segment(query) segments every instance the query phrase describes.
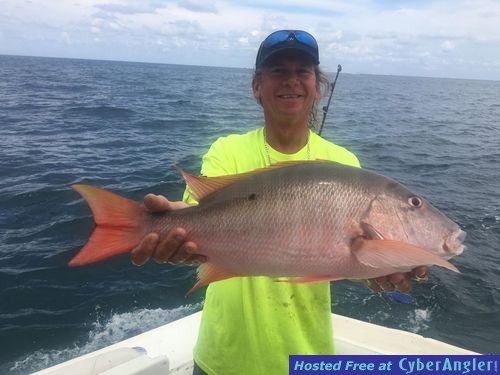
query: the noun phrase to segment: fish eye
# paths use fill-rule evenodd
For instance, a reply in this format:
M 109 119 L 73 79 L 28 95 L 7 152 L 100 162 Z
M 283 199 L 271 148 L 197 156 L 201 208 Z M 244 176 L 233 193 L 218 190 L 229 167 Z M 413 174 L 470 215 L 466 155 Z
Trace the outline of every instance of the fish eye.
M 423 199 L 417 196 L 412 196 L 408 198 L 408 201 L 409 205 L 416 208 L 420 208 L 423 204 Z

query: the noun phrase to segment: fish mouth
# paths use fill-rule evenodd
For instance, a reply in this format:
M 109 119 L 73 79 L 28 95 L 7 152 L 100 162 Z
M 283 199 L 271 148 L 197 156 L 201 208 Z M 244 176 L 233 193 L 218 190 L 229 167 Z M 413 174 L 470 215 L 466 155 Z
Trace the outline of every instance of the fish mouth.
M 445 251 L 447 256 L 451 257 L 454 256 L 459 255 L 465 250 L 465 246 L 463 243 L 466 237 L 466 232 L 460 229 L 458 229 L 452 233 L 444 240 L 443 247 Z

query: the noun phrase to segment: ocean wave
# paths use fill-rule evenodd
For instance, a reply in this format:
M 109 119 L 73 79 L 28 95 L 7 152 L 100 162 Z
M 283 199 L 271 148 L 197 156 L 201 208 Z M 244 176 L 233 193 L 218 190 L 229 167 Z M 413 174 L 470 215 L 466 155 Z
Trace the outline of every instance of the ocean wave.
M 129 117 L 137 113 L 133 110 L 128 108 L 114 106 L 104 105 L 97 106 L 85 106 L 71 107 L 64 110 L 65 114 L 76 115 L 83 115 L 99 117 L 104 118 L 117 118 Z
M 401 326 L 401 328 L 414 333 L 419 333 L 424 331 L 429 328 L 429 323 L 432 319 L 432 311 L 428 307 L 424 309 L 416 309 L 412 311 L 408 312 L 407 322 Z
M 127 63 L 8 57 L 0 56 L 2 64 L 0 95 L 6 99 L 0 107 L 0 207 L 0 297 L 3 312 L 17 321 L 0 320 L 8 329 L 0 332 L 3 340 L 11 343 L 0 352 L 0 363 L 26 359 L 32 354 L 44 361 L 54 348 L 54 356 L 62 357 L 75 346 L 75 355 L 89 342 L 89 337 L 74 344 L 70 342 L 78 333 L 90 334 L 82 322 L 93 321 L 93 306 L 100 303 L 104 315 L 140 308 L 163 307 L 168 293 L 168 308 L 187 303 L 184 295 L 195 278 L 194 269 L 156 265 L 152 262 L 140 268 L 132 267 L 127 255 L 85 268 L 68 269 L 67 262 L 85 242 L 94 225 L 89 207 L 69 185 L 78 182 L 104 187 L 138 201 L 149 191 L 179 199 L 184 189 L 184 181 L 170 165 L 173 161 L 189 172 L 199 174 L 201 157 L 216 138 L 231 133 L 243 133 L 263 124 L 262 112 L 250 91 L 251 71 Z M 468 231 L 466 252 L 452 261 L 463 273 L 459 275 L 433 268 L 429 282 L 414 286 L 412 294 L 418 303 L 414 306 L 393 303 L 354 283 L 335 283 L 334 310 L 349 316 L 396 328 L 404 327 L 436 338 L 449 337 L 452 344 L 467 339 L 469 348 L 479 350 L 487 345 L 474 334 L 490 337 L 491 347 L 498 351 L 499 320 L 500 293 L 497 249 L 500 242 L 498 165 L 499 159 L 497 101 L 498 83 L 394 77 L 358 76 L 346 74 L 339 83 L 324 132 L 325 137 L 355 152 L 363 165 L 400 181 L 424 196 Z M 29 309 L 68 312 L 50 320 Z
M 76 342 L 68 343 L 66 348 L 38 350 L 21 359 L 19 359 L 7 365 L 9 371 L 15 374 L 22 374 L 34 372 L 91 352 L 142 333 L 186 316 L 199 310 L 202 308 L 201 303 L 190 305 L 185 305 L 171 309 L 138 309 L 130 312 L 114 314 L 108 319 L 99 318 L 92 325 L 85 339 Z

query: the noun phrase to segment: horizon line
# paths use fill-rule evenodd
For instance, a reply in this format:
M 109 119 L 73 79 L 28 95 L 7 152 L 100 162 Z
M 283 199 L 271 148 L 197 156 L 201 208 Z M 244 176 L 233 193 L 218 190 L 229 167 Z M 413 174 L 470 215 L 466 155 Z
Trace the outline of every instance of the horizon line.
M 51 56 L 25 55 L 2 53 L 0 51 L 0 56 L 36 58 L 55 59 L 77 60 L 92 61 L 114 62 L 119 63 L 153 64 L 158 65 L 190 66 L 195 67 L 204 67 L 224 69 L 234 69 L 253 70 L 253 67 L 230 66 L 208 65 L 186 64 L 176 63 L 129 60 L 120 60 L 101 58 L 102 59 L 95 58 Z M 465 80 L 493 82 L 500 82 L 500 79 L 484 78 L 475 78 L 453 77 L 431 76 L 410 75 L 400 74 L 388 74 L 360 72 L 345 72 L 343 67 L 342 73 L 350 75 L 364 75 L 377 76 L 400 77 L 415 78 L 438 79 Z M 330 74 L 336 73 L 333 70 L 331 71 L 323 66 L 322 69 L 323 70 Z

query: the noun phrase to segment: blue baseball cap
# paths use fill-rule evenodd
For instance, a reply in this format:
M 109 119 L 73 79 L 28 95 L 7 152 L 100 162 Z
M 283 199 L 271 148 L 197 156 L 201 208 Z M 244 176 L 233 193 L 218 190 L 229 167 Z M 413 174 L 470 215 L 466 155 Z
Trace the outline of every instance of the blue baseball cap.
M 317 42 L 313 36 L 307 32 L 300 30 L 280 30 L 272 33 L 262 42 L 259 48 L 256 59 L 256 69 L 263 67 L 268 62 L 270 58 L 278 53 L 289 50 L 290 51 L 300 51 L 309 58 L 315 65 L 319 65 L 319 52 Z

